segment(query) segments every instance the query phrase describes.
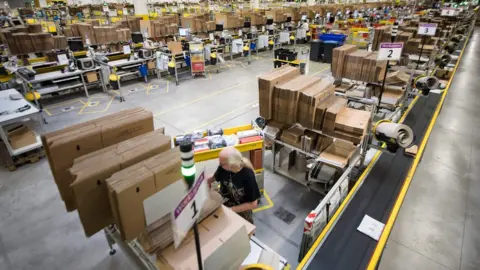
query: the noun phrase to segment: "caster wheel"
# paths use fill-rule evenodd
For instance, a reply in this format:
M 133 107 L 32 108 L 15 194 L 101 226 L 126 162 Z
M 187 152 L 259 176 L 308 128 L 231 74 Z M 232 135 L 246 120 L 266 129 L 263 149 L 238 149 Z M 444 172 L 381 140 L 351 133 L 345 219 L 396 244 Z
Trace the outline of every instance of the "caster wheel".
M 112 257 L 116 252 L 116 249 L 112 249 L 112 251 L 111 249 L 109 253 Z

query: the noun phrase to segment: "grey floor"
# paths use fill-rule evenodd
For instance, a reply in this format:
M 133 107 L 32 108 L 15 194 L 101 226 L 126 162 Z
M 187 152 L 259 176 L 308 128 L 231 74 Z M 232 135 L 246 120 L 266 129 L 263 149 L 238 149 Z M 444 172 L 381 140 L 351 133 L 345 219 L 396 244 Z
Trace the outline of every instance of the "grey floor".
M 149 83 L 131 83 L 125 86 L 125 91 L 129 93 L 123 103 L 102 92 L 92 90 L 90 100 L 79 94 L 70 94 L 47 101 L 45 132 L 54 130 L 123 109 L 140 106 L 152 111 L 155 115 L 155 128 L 166 127 L 166 134 L 177 135 L 186 132 L 215 126 L 228 127 L 247 124 L 258 116 L 258 102 L 257 77 L 273 68 L 270 53 L 262 53 L 249 65 L 238 62 L 232 63 L 218 74 L 214 73 L 208 75 L 206 79 L 200 78 L 182 80 L 179 86 L 165 80 L 152 79 Z M 135 269 L 120 250 L 115 256 L 109 256 L 107 244 L 103 234 L 99 233 L 87 239 L 84 234 L 76 212 L 67 213 L 60 198 L 52 177 L 47 161 L 43 159 L 36 163 L 22 166 L 12 173 L 0 167 L 0 269 Z M 319 203 L 321 196 L 306 189 L 295 182 L 273 174 L 267 170 L 265 180 L 265 190 L 275 204 L 272 208 L 255 213 L 254 217 L 257 228 L 256 236 L 287 259 L 294 266 L 296 265 L 305 216 Z M 272 214 L 281 206 L 296 216 L 290 224 L 285 223 Z M 328 72 L 329 65 L 309 62 L 309 75 L 321 76 Z
M 398 217 L 395 223 L 380 263 L 380 269 L 391 270 L 401 269 L 480 270 L 480 121 L 478 117 L 480 110 L 479 72 L 480 68 L 480 33 L 477 28 L 465 50 L 462 60 L 458 68 L 442 109 L 432 132 L 421 161 L 414 176 Z

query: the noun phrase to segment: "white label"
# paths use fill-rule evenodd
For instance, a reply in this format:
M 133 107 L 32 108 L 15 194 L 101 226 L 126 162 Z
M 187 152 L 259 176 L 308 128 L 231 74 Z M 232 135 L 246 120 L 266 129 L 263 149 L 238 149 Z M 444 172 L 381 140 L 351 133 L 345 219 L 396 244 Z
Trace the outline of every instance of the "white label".
M 109 12 L 109 7 L 107 6 L 103 6 L 103 11 L 105 12 Z
M 205 178 L 205 173 L 203 170 L 195 181 L 188 193 L 185 195 L 178 205 L 172 212 L 171 221 L 172 219 L 172 227 L 174 239 L 174 245 L 176 249 L 179 246 L 186 235 L 199 216 L 202 208 L 205 202 L 208 198 L 208 189 L 207 182 Z
M 131 49 L 129 45 L 124 45 L 123 48 L 123 53 L 126 54 L 131 54 Z
M 60 54 L 58 55 L 57 56 L 57 60 L 58 58 L 59 65 L 68 65 L 69 63 L 69 61 L 66 54 Z
M 238 33 L 239 36 L 242 36 L 242 30 L 239 30 Z
M 455 9 L 453 8 L 445 8 L 441 10 L 441 16 L 455 16 Z
M 435 36 L 436 28 L 437 28 L 437 24 L 433 23 L 420 23 L 418 29 L 418 35 L 424 35 L 431 36 Z
M 128 15 L 128 12 L 127 8 L 123 8 L 123 10 L 122 11 L 124 16 Z
M 397 43 L 381 43 L 377 57 L 377 60 L 400 60 L 403 46 L 403 42 L 399 42 Z
M 214 36 L 213 33 L 209 33 L 209 38 L 212 42 L 214 40 Z
M 374 219 L 367 215 L 365 215 L 357 230 L 378 241 L 383 231 L 385 225 L 382 223 Z

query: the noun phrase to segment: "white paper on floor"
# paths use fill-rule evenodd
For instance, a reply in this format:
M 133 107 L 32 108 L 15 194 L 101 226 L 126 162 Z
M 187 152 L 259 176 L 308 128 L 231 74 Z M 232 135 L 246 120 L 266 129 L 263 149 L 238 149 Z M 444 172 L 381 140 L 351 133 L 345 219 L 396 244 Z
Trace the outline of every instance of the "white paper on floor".
M 367 215 L 365 215 L 357 230 L 374 239 L 378 241 L 380 237 L 385 225 L 382 223 L 378 221 Z

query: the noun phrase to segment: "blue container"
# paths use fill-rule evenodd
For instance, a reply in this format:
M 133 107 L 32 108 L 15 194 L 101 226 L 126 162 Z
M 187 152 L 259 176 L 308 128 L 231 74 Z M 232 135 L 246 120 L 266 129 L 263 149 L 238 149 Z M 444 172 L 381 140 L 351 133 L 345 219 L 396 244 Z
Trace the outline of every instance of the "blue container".
M 139 69 L 140 75 L 143 77 L 148 76 L 148 69 L 146 64 L 141 64 L 143 65 L 140 65 L 138 69 Z
M 325 42 L 332 42 L 330 41 L 336 42 L 340 45 L 343 45 L 347 37 L 347 35 L 339 34 L 321 34 L 320 36 L 319 34 L 319 39 Z

